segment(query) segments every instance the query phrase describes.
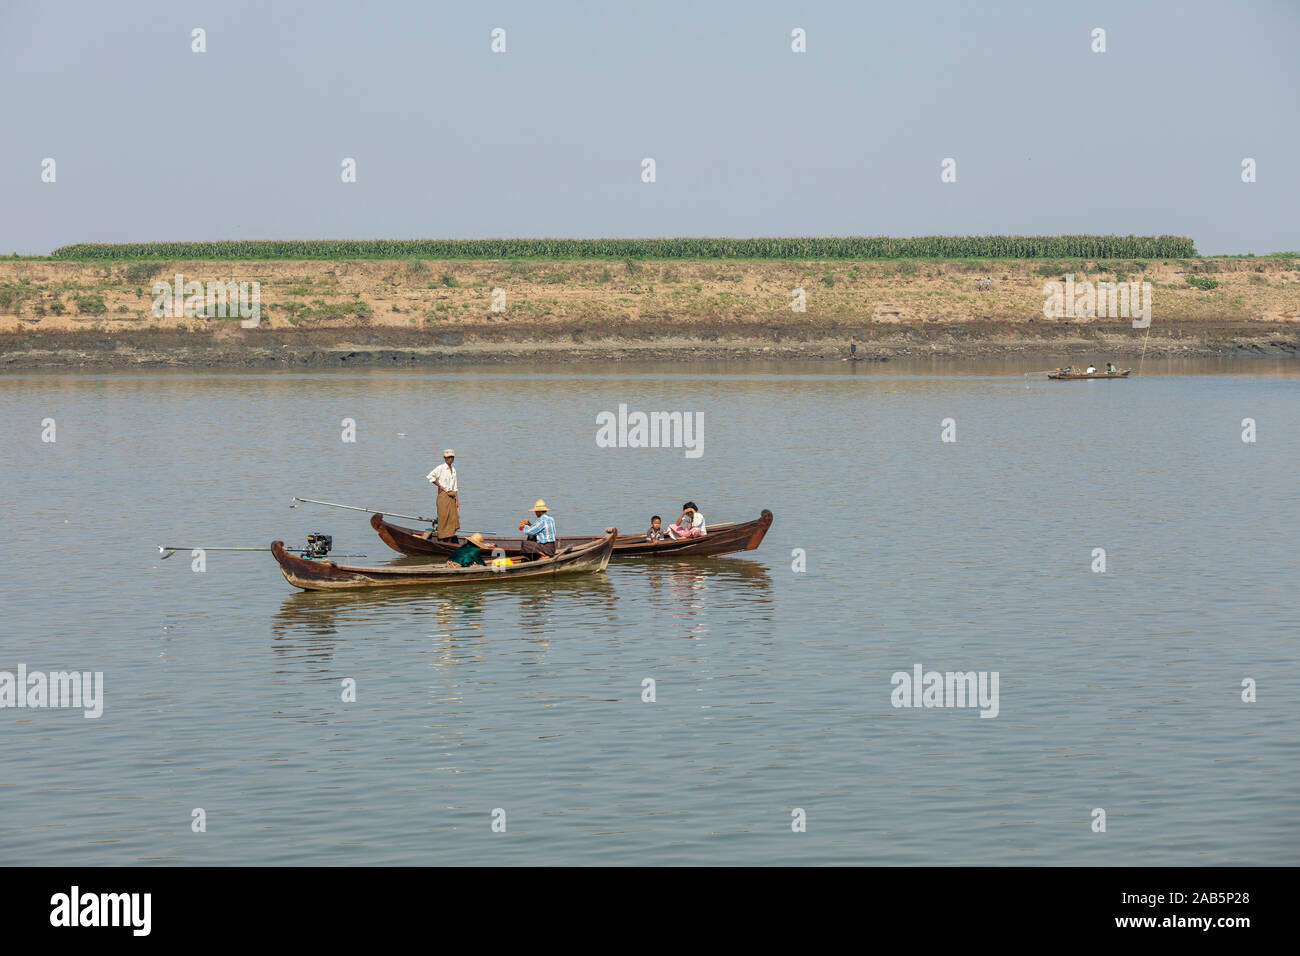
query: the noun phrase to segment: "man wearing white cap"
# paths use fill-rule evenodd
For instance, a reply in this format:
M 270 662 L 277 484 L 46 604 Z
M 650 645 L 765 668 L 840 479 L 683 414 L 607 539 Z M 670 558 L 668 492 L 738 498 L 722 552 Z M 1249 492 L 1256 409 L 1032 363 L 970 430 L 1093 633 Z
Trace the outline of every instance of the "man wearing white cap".
M 444 450 L 444 462 L 433 469 L 426 478 L 438 488 L 437 503 L 437 538 L 443 539 L 455 538 L 459 528 L 458 487 L 458 478 L 454 465 L 455 451 L 449 448 Z

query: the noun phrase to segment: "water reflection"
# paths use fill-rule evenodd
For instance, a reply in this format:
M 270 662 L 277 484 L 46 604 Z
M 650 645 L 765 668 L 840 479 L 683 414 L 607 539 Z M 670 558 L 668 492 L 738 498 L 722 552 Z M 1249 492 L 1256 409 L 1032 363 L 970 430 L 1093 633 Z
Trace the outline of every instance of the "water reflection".
M 644 581 L 649 591 L 649 601 L 673 636 L 688 639 L 702 639 L 708 635 L 708 619 L 717 612 L 743 608 L 748 620 L 771 622 L 773 602 L 771 577 L 766 566 L 756 561 L 737 558 L 699 558 L 674 560 L 656 559 L 620 563 L 630 579 Z
M 572 625 L 572 608 L 583 608 L 585 617 L 595 614 L 608 623 L 616 618 L 617 591 L 606 573 L 557 578 L 553 581 L 507 580 L 494 584 L 446 586 L 433 591 L 416 588 L 385 588 L 348 591 L 297 591 L 285 597 L 271 622 L 274 652 L 287 658 L 322 662 L 331 659 L 337 640 L 376 639 L 390 626 L 397 631 L 409 630 L 411 622 L 423 619 L 430 639 L 443 655 L 443 664 L 462 663 L 451 651 L 458 642 L 472 646 L 500 630 L 512 607 L 518 624 L 529 636 L 547 637 L 558 627 L 557 610 L 566 616 L 565 625 Z
M 610 573 L 556 579 L 550 587 L 538 587 L 524 591 L 518 606 L 518 623 L 527 636 L 545 641 L 554 634 L 557 626 L 572 626 L 576 624 L 591 624 L 597 626 L 611 626 L 617 620 L 618 589 Z

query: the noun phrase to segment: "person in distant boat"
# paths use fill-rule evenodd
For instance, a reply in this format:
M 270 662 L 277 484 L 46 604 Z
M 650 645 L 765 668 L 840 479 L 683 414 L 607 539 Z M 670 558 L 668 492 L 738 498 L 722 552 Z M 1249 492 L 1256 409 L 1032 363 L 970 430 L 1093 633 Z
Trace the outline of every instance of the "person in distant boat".
M 656 541 L 663 540 L 668 538 L 668 534 L 661 526 L 661 516 L 657 515 L 651 517 L 651 524 L 645 536 L 645 541 Z
M 683 506 L 683 512 L 676 523 L 669 526 L 669 536 L 674 539 L 704 536 L 707 532 L 704 516 L 700 513 L 696 504 L 692 501 L 688 501 Z
M 1096 372 L 1096 368 L 1094 364 L 1089 364 L 1086 370 L 1086 374 L 1093 374 Z
M 444 462 L 436 467 L 426 476 L 428 481 L 434 484 L 438 489 L 436 504 L 437 512 L 437 539 L 454 539 L 459 529 L 458 475 L 454 467 L 455 451 L 449 448 L 444 450 Z
M 473 533 L 467 538 L 466 542 L 450 554 L 446 562 L 447 566 L 469 567 L 473 565 L 487 566 L 483 556 L 495 547 L 495 543 L 485 542 L 481 533 Z
M 1113 363 L 1109 362 L 1107 364 L 1107 374 L 1116 374 L 1118 371 L 1117 367 Z
M 556 523 L 543 499 L 538 499 L 532 508 L 537 519 L 530 524 L 526 520 L 522 522 L 519 530 L 525 535 L 525 539 L 521 544 L 521 549 L 529 559 L 538 559 L 555 556 L 557 546 Z

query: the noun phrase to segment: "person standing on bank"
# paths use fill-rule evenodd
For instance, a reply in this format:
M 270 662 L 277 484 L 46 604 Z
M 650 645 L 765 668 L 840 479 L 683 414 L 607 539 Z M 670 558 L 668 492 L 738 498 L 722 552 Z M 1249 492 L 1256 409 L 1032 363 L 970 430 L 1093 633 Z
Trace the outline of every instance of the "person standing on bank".
M 554 556 L 557 548 L 556 524 L 544 500 L 538 499 L 532 507 L 537 519 L 530 524 L 526 521 L 522 522 L 519 529 L 525 538 L 521 543 L 521 550 L 530 559 L 537 559 Z
M 438 488 L 436 504 L 437 512 L 437 538 L 441 540 L 455 537 L 459 529 L 458 476 L 454 466 L 455 451 L 449 448 L 444 451 L 444 462 L 436 467 L 425 477 Z

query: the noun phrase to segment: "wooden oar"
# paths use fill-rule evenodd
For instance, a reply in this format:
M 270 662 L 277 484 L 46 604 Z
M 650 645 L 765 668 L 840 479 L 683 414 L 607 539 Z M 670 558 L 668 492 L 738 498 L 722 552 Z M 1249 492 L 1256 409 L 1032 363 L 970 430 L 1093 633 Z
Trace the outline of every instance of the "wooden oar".
M 410 520 L 425 522 L 436 527 L 436 519 L 420 516 L 408 515 L 380 509 L 359 507 L 313 499 L 304 498 L 295 496 L 291 501 L 290 507 L 295 509 L 297 502 L 305 502 L 375 514 L 386 516 L 404 518 Z M 501 532 L 477 531 L 486 536 L 501 535 Z M 458 530 L 457 534 L 462 535 L 476 532 L 466 532 Z
M 359 507 L 325 501 L 294 496 L 291 500 L 290 508 L 295 508 L 299 502 L 304 502 L 373 514 L 378 513 L 383 515 L 402 518 L 410 520 L 433 523 L 435 519 L 422 516 L 416 516 L 398 513 L 379 508 Z

